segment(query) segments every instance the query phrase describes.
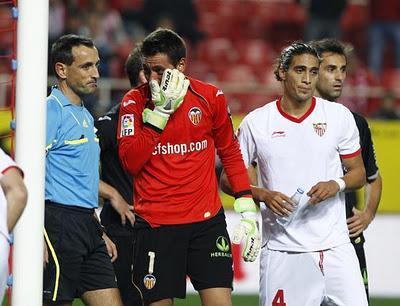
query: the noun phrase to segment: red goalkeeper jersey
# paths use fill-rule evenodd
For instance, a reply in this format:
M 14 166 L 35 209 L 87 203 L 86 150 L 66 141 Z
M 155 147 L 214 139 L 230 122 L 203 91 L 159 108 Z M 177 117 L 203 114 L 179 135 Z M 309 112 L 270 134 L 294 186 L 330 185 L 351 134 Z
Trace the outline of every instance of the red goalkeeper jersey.
M 232 187 L 233 192 L 237 195 L 251 194 L 247 173 L 236 137 L 235 137 L 225 97 L 222 91 L 212 85 L 190 78 L 190 86 L 182 104 L 176 112 L 171 115 L 165 129 L 161 131 L 150 125 L 142 123 L 142 113 L 145 108 L 153 108 L 149 86 L 145 84 L 138 88 L 129 91 L 124 97 L 121 104 L 118 133 L 119 145 L 119 155 L 123 165 L 134 178 L 135 189 L 134 198 L 135 212 L 153 226 L 172 224 L 184 224 L 203 221 L 215 216 L 221 207 L 221 203 L 218 192 L 218 184 L 215 172 L 215 152 L 219 155 Z

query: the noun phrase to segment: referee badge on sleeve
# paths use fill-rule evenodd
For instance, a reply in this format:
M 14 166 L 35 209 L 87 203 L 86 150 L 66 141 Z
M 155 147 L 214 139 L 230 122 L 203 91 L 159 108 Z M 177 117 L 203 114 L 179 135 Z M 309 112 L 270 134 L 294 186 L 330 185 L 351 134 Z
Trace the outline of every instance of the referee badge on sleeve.
M 126 114 L 121 117 L 121 137 L 125 136 L 129 136 L 134 135 L 134 115 L 132 114 Z

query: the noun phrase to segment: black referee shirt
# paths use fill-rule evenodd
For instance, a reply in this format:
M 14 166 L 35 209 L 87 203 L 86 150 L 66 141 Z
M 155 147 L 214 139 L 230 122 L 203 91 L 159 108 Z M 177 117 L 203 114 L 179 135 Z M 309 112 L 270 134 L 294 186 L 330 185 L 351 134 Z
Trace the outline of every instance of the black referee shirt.
M 362 157 L 366 173 L 367 182 L 371 183 L 375 180 L 378 174 L 378 167 L 376 161 L 375 152 L 371 136 L 371 132 L 368 125 L 367 120 L 362 116 L 352 111 L 359 132 L 360 138 L 360 144 L 362 151 Z M 353 216 L 352 209 L 357 204 L 356 196 L 356 192 L 347 192 L 346 195 L 346 218 Z
M 117 140 L 118 117 L 120 106 L 120 104 L 116 104 L 105 116 L 101 117 L 95 122 L 95 126 L 97 129 L 97 133 L 101 150 L 100 158 L 101 162 L 101 179 L 105 182 L 114 187 L 118 191 L 128 204 L 133 204 L 133 185 L 131 176 L 124 170 L 119 160 Z M 105 201 L 104 206 L 101 212 L 101 223 L 106 227 L 122 227 L 121 223 L 121 219 L 118 213 L 114 210 L 109 201 Z

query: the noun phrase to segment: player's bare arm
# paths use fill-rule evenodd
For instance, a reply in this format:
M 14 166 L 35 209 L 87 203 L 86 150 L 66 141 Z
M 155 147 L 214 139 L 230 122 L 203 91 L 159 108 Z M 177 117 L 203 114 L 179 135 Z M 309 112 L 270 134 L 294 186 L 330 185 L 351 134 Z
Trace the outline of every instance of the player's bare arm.
M 379 173 L 377 177 L 373 182 L 365 184 L 365 206 L 363 210 L 359 210 L 355 208 L 353 208 L 354 215 L 347 219 L 347 223 L 350 235 L 350 237 L 356 237 L 359 235 L 367 228 L 374 218 L 380 201 L 382 189 L 382 179 Z
M 119 214 L 121 218 L 121 224 L 125 226 L 127 218 L 133 227 L 135 220 L 135 216 L 133 212 L 133 206 L 128 204 L 120 194 L 117 190 L 110 185 L 101 180 L 99 182 L 99 195 L 104 199 L 109 199 L 112 206 Z
M 227 176 L 225 171 L 223 169 L 222 171 L 219 182 L 220 186 L 220 187 L 223 192 L 232 196 L 234 196 L 234 194 L 232 190 Z M 247 168 L 248 177 L 249 179 L 250 187 L 257 187 L 258 183 L 256 166 L 252 164 L 251 166 Z M 259 205 L 259 201 L 258 201 L 253 197 L 254 200 L 257 205 L 258 207 Z
M 22 213 L 26 205 L 27 199 L 27 191 L 25 186 L 23 180 L 21 173 L 17 168 L 9 168 L 5 173 L 1 179 L 0 184 L 4 192 L 7 202 L 7 221 L 8 231 L 11 232 Z
M 344 158 L 342 163 L 347 170 L 347 172 L 342 179 L 345 181 L 345 186 L 346 186 L 344 191 L 353 191 L 358 189 L 364 186 L 366 182 L 365 168 L 363 163 L 361 153 L 355 156 L 350 158 Z
M 293 210 L 293 204 L 290 197 L 280 192 L 269 190 L 267 188 L 263 188 L 255 186 L 252 186 L 252 191 L 253 197 L 256 201 L 260 202 L 264 202 L 268 207 L 272 211 L 279 216 L 288 216 Z
M 226 170 L 222 170 L 219 183 L 221 190 L 225 193 L 229 195 L 234 196 L 234 192 L 233 192 L 227 175 L 225 171 Z M 252 164 L 251 166 L 247 168 L 247 170 L 249 181 L 251 187 L 256 186 L 257 186 L 258 182 L 257 177 L 257 173 L 256 166 Z
M 291 199 L 287 196 L 279 192 L 271 191 L 265 188 L 259 187 L 257 185 L 257 174 L 256 169 L 253 164 L 247 168 L 253 198 L 256 203 L 263 202 L 276 214 L 279 216 L 288 216 L 293 210 Z M 226 173 L 223 171 L 221 175 L 220 182 L 220 186 L 223 191 L 228 194 L 233 195 Z
M 234 196 L 233 192 L 226 173 L 224 169 L 222 171 L 219 182 L 221 190 L 225 193 L 229 195 Z M 250 185 L 253 186 L 257 186 L 257 173 L 255 168 L 252 164 L 251 166 L 247 168 L 247 171 Z
M 111 262 L 113 262 L 118 258 L 118 254 L 116 246 L 111 239 L 107 236 L 105 232 L 104 231 L 102 237 L 106 245 L 107 252 L 111 259 Z M 100 225 L 100 221 L 96 213 L 96 211 L 93 215 L 94 217 Z
M 348 172 L 340 179 L 344 181 L 344 191 L 352 191 L 362 187 L 366 183 L 365 176 L 365 171 L 362 159 L 360 153 L 356 156 L 352 157 L 343 159 L 342 163 Z M 334 180 L 330 180 L 323 182 L 319 182 L 311 188 L 307 194 L 310 198 L 309 203 L 312 204 L 317 204 L 327 199 L 336 195 L 340 190 L 341 186 Z
M 251 166 L 247 168 L 248 178 L 249 176 L 249 181 L 251 186 L 257 186 L 258 184 L 257 173 L 256 166 L 257 165 L 253 164 Z
M 253 197 L 255 201 L 259 205 L 260 200 L 256 200 L 259 198 L 266 198 L 261 194 L 270 192 L 276 194 L 272 194 L 272 200 L 265 202 L 268 207 L 276 214 L 280 216 L 288 216 L 293 210 L 292 202 L 287 196 L 278 192 L 274 192 L 264 188 L 259 188 L 257 182 L 257 176 L 256 163 L 252 163 L 252 164 L 248 169 L 248 173 L 251 183 Z M 260 193 L 259 195 L 255 195 L 256 193 Z M 270 205 L 267 204 L 270 203 Z
M 118 255 L 117 249 L 116 246 L 110 238 L 109 238 L 104 232 L 102 237 L 105 242 L 108 254 L 109 254 L 111 261 L 112 262 L 113 262 L 117 259 Z

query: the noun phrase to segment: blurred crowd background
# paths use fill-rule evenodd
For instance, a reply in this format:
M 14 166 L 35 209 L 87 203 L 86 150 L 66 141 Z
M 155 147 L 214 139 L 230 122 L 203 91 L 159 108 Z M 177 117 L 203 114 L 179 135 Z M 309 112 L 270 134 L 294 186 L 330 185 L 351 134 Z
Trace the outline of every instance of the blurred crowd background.
M 372 230 L 367 243 L 371 275 L 373 275 L 372 292 L 376 295 L 400 296 L 396 272 L 400 250 L 395 241 L 397 236 L 400 212 L 398 192 L 398 183 L 400 144 L 400 0 L 49 0 L 49 47 L 59 36 L 69 33 L 81 34 L 93 38 L 101 56 L 99 89 L 95 96 L 89 97 L 85 104 L 95 118 L 102 116 L 114 105 L 118 103 L 129 88 L 129 83 L 124 72 L 124 63 L 131 50 L 149 33 L 160 26 L 173 29 L 184 37 L 188 47 L 187 74 L 220 87 L 227 97 L 235 125 L 250 111 L 278 97 L 281 92 L 280 83 L 274 78 L 273 67 L 281 49 L 297 40 L 306 41 L 330 37 L 338 38 L 353 47 L 353 52 L 349 55 L 348 74 L 342 95 L 339 101 L 352 110 L 374 120 L 369 120 L 376 148 L 379 167 L 384 180 L 384 191 L 379 209 L 379 213 L 396 213 L 392 220 L 378 216 L 371 226 Z M 16 68 L 18 61 L 16 53 L 16 15 L 12 5 L 18 0 L 0 0 L 0 147 L 11 151 L 13 134 L 10 130 L 10 122 L 14 117 L 13 111 Z M 49 86 L 55 83 L 51 67 L 49 67 Z M 225 195 L 222 200 L 226 208 L 232 199 Z M 385 260 L 381 260 L 383 250 L 389 247 L 389 251 L 384 252 Z M 378 305 L 400 305 L 398 300 L 392 303 Z
M 274 78 L 272 71 L 275 59 L 284 46 L 296 40 L 310 40 L 328 37 L 336 37 L 353 46 L 344 93 L 340 101 L 351 109 L 370 118 L 391 119 L 400 119 L 400 0 L 167 0 L 50 0 L 49 23 L 49 45 L 62 34 L 77 33 L 93 38 L 99 50 L 101 58 L 101 80 L 99 93 L 87 102 L 87 106 L 95 117 L 102 115 L 113 105 L 118 102 L 129 86 L 124 73 L 124 62 L 132 48 L 151 31 L 160 26 L 173 29 L 185 38 L 188 46 L 188 74 L 196 78 L 217 84 L 223 89 L 234 114 L 243 114 L 277 97 L 280 92 L 280 85 Z M 11 65 L 2 57 L 9 53 L 12 46 L 10 34 L 0 31 L 0 76 L 7 75 Z M 9 5 L 0 5 L 0 29 L 11 18 Z M 0 104 L 7 104 L 8 100 L 2 98 L 4 89 L 0 86 Z

